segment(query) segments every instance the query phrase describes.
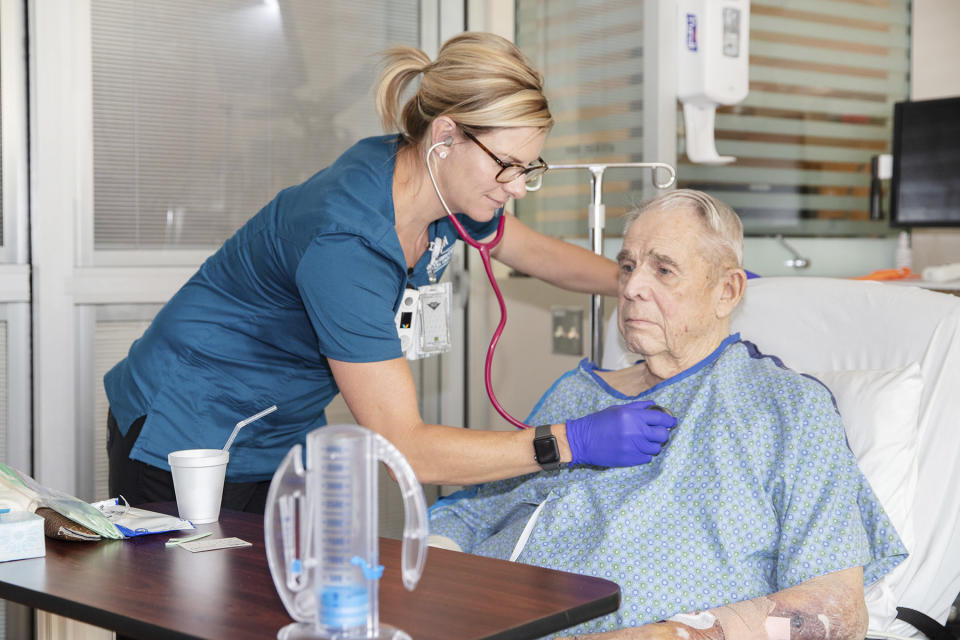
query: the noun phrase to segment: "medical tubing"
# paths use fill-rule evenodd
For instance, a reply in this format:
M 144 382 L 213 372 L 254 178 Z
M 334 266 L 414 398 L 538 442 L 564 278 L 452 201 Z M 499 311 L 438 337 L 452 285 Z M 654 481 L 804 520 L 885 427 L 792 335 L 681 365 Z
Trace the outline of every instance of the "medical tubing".
M 498 413 L 512 425 L 520 429 L 527 429 L 532 427 L 517 420 L 504 409 L 497 400 L 492 384 L 492 365 L 495 349 L 505 327 L 507 315 L 505 303 L 493 273 L 490 254 L 490 250 L 499 243 L 503 234 L 505 225 L 505 217 L 501 215 L 496 236 L 489 243 L 481 243 L 470 236 L 454 215 L 448 215 L 463 241 L 478 250 L 489 281 L 498 301 L 501 315 L 499 323 L 493 334 L 488 349 L 485 363 L 484 374 L 485 387 L 491 403 Z
M 425 160 L 429 176 L 435 191 L 443 207 L 462 240 L 479 251 L 489 281 L 496 295 L 500 307 L 501 315 L 500 321 L 492 337 L 488 348 L 485 366 L 485 385 L 488 396 L 496 411 L 512 425 L 520 429 L 527 429 L 531 427 L 510 415 L 500 404 L 496 398 L 492 385 L 492 362 L 495 349 L 506 323 L 506 307 L 500 290 L 494 277 L 490 260 L 490 251 L 499 244 L 503 236 L 505 225 L 505 216 L 501 214 L 496 235 L 492 241 L 483 243 L 472 238 L 449 208 L 441 194 L 430 163 L 430 157 L 436 148 L 442 146 L 451 146 L 452 140 L 448 141 L 442 141 L 431 146 L 426 153 Z
M 485 247 L 479 251 L 489 280 L 496 295 L 499 304 L 501 315 L 499 323 L 492 336 L 488 349 L 485 364 L 485 387 L 491 402 L 499 414 L 511 424 L 520 429 L 526 429 L 531 427 L 515 419 L 500 404 L 495 395 L 492 384 L 492 365 L 495 349 L 506 323 L 507 314 L 504 300 L 494 277 L 490 260 L 489 249 Z

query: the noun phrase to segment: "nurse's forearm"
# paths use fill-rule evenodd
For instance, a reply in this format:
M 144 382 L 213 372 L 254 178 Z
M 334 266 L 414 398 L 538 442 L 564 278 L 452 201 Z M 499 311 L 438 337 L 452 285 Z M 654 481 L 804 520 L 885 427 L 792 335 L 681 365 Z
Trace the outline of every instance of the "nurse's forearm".
M 565 241 L 551 238 L 550 246 L 541 247 L 541 255 L 529 255 L 532 271 L 518 269 L 551 284 L 572 291 L 587 293 L 595 293 L 614 297 L 618 296 L 618 265 L 610 259 L 595 254 L 591 251 Z
M 328 358 L 333 374 L 356 423 L 382 435 L 398 448 L 409 461 L 421 483 L 458 485 L 479 483 L 521 475 L 539 470 L 533 455 L 534 429 L 501 431 L 466 429 L 424 423 L 418 408 L 417 395 L 408 363 L 402 358 L 379 362 L 363 363 L 340 361 Z M 572 460 L 564 425 L 554 425 L 553 432 L 557 439 L 562 463 Z
M 867 616 L 862 587 L 862 569 L 858 567 L 821 576 L 773 594 L 700 612 L 678 615 L 666 621 L 596 635 L 580 636 L 581 640 L 847 640 L 859 640 L 864 637 L 867 627 Z
M 533 448 L 534 429 L 503 431 L 476 429 L 464 429 L 440 425 L 425 424 L 417 429 L 419 433 L 409 435 L 394 443 L 407 458 L 421 483 L 430 484 L 477 484 L 536 472 L 541 469 L 534 459 Z M 561 462 L 570 462 L 571 454 L 565 435 L 565 425 L 552 425 L 551 431 L 557 439 Z
M 569 290 L 586 293 L 596 293 L 609 296 L 617 296 L 618 268 L 615 262 L 574 244 L 534 231 L 512 216 L 507 216 L 507 228 L 503 240 L 491 254 L 498 260 L 524 274 L 535 277 L 553 285 Z

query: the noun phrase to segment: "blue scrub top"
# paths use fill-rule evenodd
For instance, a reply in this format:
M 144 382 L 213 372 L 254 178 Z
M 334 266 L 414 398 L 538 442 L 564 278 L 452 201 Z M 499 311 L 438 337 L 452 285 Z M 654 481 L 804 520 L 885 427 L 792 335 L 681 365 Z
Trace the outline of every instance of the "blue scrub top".
M 283 456 L 311 430 L 326 423 L 324 408 L 338 392 L 327 358 L 352 362 L 379 362 L 403 356 L 394 320 L 405 286 L 428 284 L 427 266 L 432 257 L 440 276 L 450 258 L 458 233 L 446 217 L 429 225 L 430 245 L 408 278 L 405 258 L 395 228 L 392 186 L 399 137 L 393 135 L 362 139 L 331 165 L 301 184 L 281 191 L 269 204 L 238 230 L 162 308 L 142 337 L 133 343 L 126 358 L 105 374 L 104 382 L 110 407 L 123 434 L 140 415 L 147 418 L 129 457 L 168 470 L 167 453 L 188 448 L 222 448 L 237 422 L 276 403 L 279 410 L 242 429 L 232 447 L 226 478 L 233 483 L 269 480 Z M 490 222 L 478 223 L 461 214 L 456 215 L 473 237 L 481 239 L 495 233 L 502 210 Z

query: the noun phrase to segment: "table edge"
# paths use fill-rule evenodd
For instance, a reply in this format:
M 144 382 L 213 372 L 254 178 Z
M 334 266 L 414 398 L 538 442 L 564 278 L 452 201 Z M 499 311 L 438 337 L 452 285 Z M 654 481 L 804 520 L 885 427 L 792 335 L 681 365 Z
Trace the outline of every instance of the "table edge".
M 147 637 L 159 640 L 204 640 L 197 636 L 186 634 L 135 619 L 116 612 L 80 603 L 73 600 L 13 584 L 0 581 L 0 598 L 32 608 L 40 609 L 48 613 L 99 627 L 118 634 L 136 637 Z
M 617 588 L 614 592 L 600 599 L 575 607 L 564 612 L 549 615 L 519 627 L 484 637 L 479 640 L 527 640 L 531 638 L 537 638 L 565 630 L 577 625 L 610 613 L 616 612 L 619 608 L 621 599 L 621 590 L 618 584 L 607 580 Z

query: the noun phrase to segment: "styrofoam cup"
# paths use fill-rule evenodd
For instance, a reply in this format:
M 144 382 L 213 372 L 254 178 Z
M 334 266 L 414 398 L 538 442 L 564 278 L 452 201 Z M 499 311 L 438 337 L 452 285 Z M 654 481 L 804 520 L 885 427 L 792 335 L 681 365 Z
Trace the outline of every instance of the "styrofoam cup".
M 168 462 L 171 468 L 178 510 L 180 518 L 198 524 L 210 523 L 218 521 L 227 464 L 229 460 L 229 452 L 219 449 L 191 449 L 171 452 L 168 456 Z

